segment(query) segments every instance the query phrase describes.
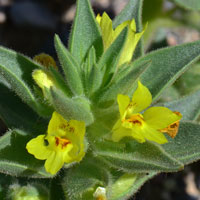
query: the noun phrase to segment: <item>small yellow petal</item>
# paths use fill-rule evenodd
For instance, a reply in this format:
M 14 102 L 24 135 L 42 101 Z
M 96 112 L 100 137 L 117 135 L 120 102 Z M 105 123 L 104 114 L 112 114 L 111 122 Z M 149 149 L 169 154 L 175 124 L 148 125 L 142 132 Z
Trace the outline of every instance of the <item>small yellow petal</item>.
M 151 104 L 152 100 L 152 96 L 150 92 L 147 87 L 145 87 L 139 80 L 138 82 L 138 86 L 136 90 L 133 95 L 132 100 L 133 107 L 132 110 L 133 113 L 137 113 L 142 111 L 147 108 Z
M 118 120 L 114 126 L 112 130 L 112 140 L 115 142 L 117 142 L 121 140 L 122 138 L 127 137 L 131 137 L 135 139 L 136 140 L 141 143 L 145 142 L 145 140 L 142 134 L 140 134 L 140 129 L 137 128 L 137 126 L 135 126 L 132 128 L 125 128 L 122 124 L 121 120 Z
M 162 144 L 167 143 L 168 141 L 164 135 L 164 134 L 159 131 L 158 131 L 150 126 L 146 124 L 145 124 L 141 130 L 141 133 L 147 140 L 157 142 L 155 143 Z
M 113 40 L 114 40 L 118 37 L 121 32 L 125 27 L 130 25 L 131 23 L 131 21 L 129 20 L 127 21 L 126 21 L 116 27 L 115 31 L 114 29 Z
M 45 87 L 49 89 L 50 87 L 54 85 L 52 78 L 46 73 L 42 70 L 35 70 L 34 72 L 33 70 L 32 76 L 34 80 L 40 88 L 44 91 L 44 89 Z
M 101 19 L 100 26 L 102 31 L 102 35 L 104 46 L 104 50 L 105 50 L 110 46 L 113 41 L 113 34 L 112 21 L 108 15 L 104 12 Z
M 50 155 L 47 159 L 45 163 L 45 167 L 46 171 L 52 174 L 53 175 L 57 173 L 62 167 L 64 163 L 63 156 L 64 155 L 60 152 L 56 152 L 52 151 Z
M 99 13 L 96 17 L 96 19 L 99 25 L 100 25 L 101 21 L 102 18 L 100 14 Z
M 119 106 L 119 110 L 121 118 L 122 120 L 125 116 L 124 115 L 127 108 L 130 102 L 130 98 L 126 95 L 118 94 L 117 99 L 118 104 Z
M 176 114 L 167 108 L 165 107 L 152 107 L 150 108 L 144 112 L 144 119 L 147 124 L 153 128 L 157 130 L 160 130 L 165 128 L 177 121 L 181 119 L 182 116 Z
M 31 140 L 27 143 L 26 148 L 30 154 L 33 154 L 35 158 L 42 160 L 44 160 L 48 158 L 51 153 L 51 152 L 47 147 L 44 140 L 45 139 L 45 135 L 39 135 L 39 136 Z

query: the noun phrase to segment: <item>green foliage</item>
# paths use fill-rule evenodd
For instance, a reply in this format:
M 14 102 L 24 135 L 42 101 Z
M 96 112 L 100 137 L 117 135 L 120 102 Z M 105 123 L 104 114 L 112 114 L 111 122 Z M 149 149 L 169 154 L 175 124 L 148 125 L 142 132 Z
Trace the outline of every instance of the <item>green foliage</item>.
M 134 141 L 128 142 L 124 144 L 120 144 L 112 142 L 104 141 L 106 142 L 95 143 L 95 153 L 99 156 L 103 158 L 105 162 L 114 167 L 128 173 L 144 173 L 156 171 L 161 172 L 177 171 L 183 168 L 183 165 L 168 154 L 159 146 L 154 144 L 150 142 L 146 142 L 143 144 Z
M 12 131 L 8 131 L 5 135 L 0 138 L 0 172 L 14 176 L 20 177 L 45 178 L 49 178 L 53 176 L 51 175 L 45 171 L 43 166 L 44 162 L 39 160 L 37 160 L 31 155 L 27 152 L 26 147 L 27 142 L 32 138 L 31 135 L 23 131 L 17 129 Z
M 82 62 L 85 57 L 91 46 L 94 46 L 96 51 L 97 57 L 98 59 L 101 55 L 103 50 L 103 45 L 101 37 L 99 28 L 95 20 L 94 14 L 92 10 L 90 5 L 89 0 L 78 0 L 77 3 L 77 10 L 72 29 L 69 43 L 69 47 L 70 51 L 74 56 L 79 64 L 82 63 Z
M 164 89 L 175 81 L 190 65 L 199 59 L 200 55 L 200 41 L 196 41 L 196 42 L 185 44 L 178 46 L 163 49 L 152 52 L 141 58 L 135 61 L 135 63 L 140 62 L 151 60 L 151 64 L 145 72 L 141 74 L 142 75 L 138 78 L 142 81 L 142 83 L 148 87 L 151 92 L 152 95 L 154 100 L 156 100 Z
M 165 150 L 169 153 L 175 158 L 179 160 L 181 162 L 185 164 L 188 164 L 193 162 L 199 159 L 200 153 L 199 145 L 200 139 L 199 133 L 200 131 L 200 125 L 195 123 L 189 122 L 183 122 L 182 124 L 181 122 L 179 133 L 176 138 L 175 140 L 169 139 L 171 141 L 163 146 Z
M 165 103 L 164 106 L 170 108 L 170 109 L 175 111 L 176 110 L 180 112 L 183 116 L 182 120 L 197 120 L 197 119 L 200 114 L 200 90 L 199 90 L 194 93 L 190 95 L 184 97 L 175 101 Z
M 70 89 L 74 92 L 74 95 L 79 95 L 83 94 L 83 86 L 80 78 L 80 74 L 78 72 L 79 66 L 78 64 L 73 57 L 68 51 L 62 43 L 57 35 L 55 37 L 55 46 L 58 56 L 60 62 L 62 66 L 65 76 L 65 77 Z
M 10 85 L 13 91 L 15 91 L 18 96 L 33 109 L 41 115 L 46 116 L 50 115 L 49 114 L 48 110 L 47 110 L 45 105 L 37 99 L 32 90 L 33 81 L 31 76 L 34 69 L 36 69 L 40 68 L 40 66 L 36 64 L 26 57 L 11 50 L 8 50 L 2 47 L 0 49 L 0 72 L 6 80 Z
M 65 96 L 62 92 L 55 88 L 54 87 L 51 91 L 51 101 L 53 105 L 55 110 L 62 115 L 68 120 L 73 119 L 81 121 L 86 121 L 84 122 L 88 125 L 92 123 L 94 119 L 92 114 L 90 111 L 90 103 L 87 99 L 83 97 L 79 97 L 69 98 Z
M 200 4 L 199 0 L 173 0 L 173 1 L 182 7 L 186 9 L 196 10 L 200 10 Z
M 0 117 L 9 128 L 19 128 L 24 130 L 31 131 L 37 133 L 41 133 L 45 131 L 47 125 L 47 121 L 37 115 L 30 107 L 23 103 L 21 99 L 17 96 L 13 92 L 9 90 L 9 88 L 2 84 L 0 84 L 0 89 L 1 93 L 0 98 Z M 36 122 L 40 122 L 39 124 Z
M 52 68 L 45 68 L 26 57 L 13 51 L 0 47 L 0 116 L 10 130 L 0 137 L 0 199 L 5 198 L 5 191 L 1 188 L 4 183 L 7 190 L 14 179 L 20 182 L 39 182 L 49 188 L 49 199 L 70 200 L 95 200 L 94 193 L 100 187 L 106 190 L 107 200 L 125 200 L 138 191 L 145 182 L 160 172 L 175 172 L 183 169 L 184 165 L 200 160 L 200 150 L 199 146 L 200 138 L 200 126 L 196 121 L 200 113 L 200 96 L 198 76 L 199 68 L 195 73 L 193 68 L 169 90 L 179 94 L 191 94 L 174 101 L 161 103 L 166 107 L 181 112 L 183 116 L 177 136 L 173 139 L 168 137 L 169 142 L 163 145 L 159 145 L 153 142 L 138 143 L 130 138 L 125 138 L 121 141 L 116 143 L 111 141 L 112 128 L 120 116 L 117 104 L 117 94 L 125 94 L 131 97 L 137 86 L 139 80 L 149 89 L 155 102 L 162 93 L 184 72 L 196 61 L 200 58 L 200 41 L 157 50 L 144 55 L 142 40 L 138 45 L 133 57 L 133 61 L 119 66 L 118 63 L 128 36 L 128 26 L 123 30 L 107 50 L 103 51 L 103 45 L 100 30 L 91 7 L 89 0 L 78 0 L 76 14 L 71 33 L 68 50 L 56 34 L 55 39 L 55 47 L 62 71 Z M 46 134 L 49 119 L 53 109 L 58 112 L 68 121 L 72 119 L 85 122 L 86 126 L 85 151 L 85 157 L 78 163 L 67 163 L 56 178 L 45 171 L 43 161 L 37 159 L 26 151 L 26 143 L 40 134 Z M 127 20 L 135 19 L 138 33 L 142 31 L 142 14 L 143 0 L 131 0 L 113 22 L 113 29 Z M 34 84 L 31 73 L 36 69 L 40 69 L 47 73 L 53 86 L 41 89 Z M 198 8 L 198 4 L 195 0 L 190 2 L 174 0 L 185 7 Z M 170 27 L 178 24 L 164 17 L 159 23 L 165 23 Z M 155 0 L 158 10 L 154 6 L 156 16 L 159 12 L 162 2 L 161 0 Z M 151 30 L 157 30 L 156 18 L 151 28 Z M 147 9 L 149 2 L 145 1 L 144 8 Z M 153 33 L 145 38 L 152 38 Z M 1 180 L 7 178 L 6 184 Z M 58 146 L 56 138 L 54 146 Z M 183 83 L 189 83 L 185 88 Z M 2 174 L 9 174 L 9 178 Z M 184 92 L 179 89 L 184 87 Z M 70 151 L 69 156 L 74 153 Z
M 75 199 L 79 199 L 82 195 L 90 190 L 95 186 L 100 185 L 109 184 L 110 179 L 110 175 L 108 170 L 104 166 L 100 164 L 99 160 L 94 158 L 90 158 L 88 159 L 86 158 L 78 165 L 68 170 L 68 171 L 64 178 L 63 187 L 65 194 L 68 198 L 73 200 Z

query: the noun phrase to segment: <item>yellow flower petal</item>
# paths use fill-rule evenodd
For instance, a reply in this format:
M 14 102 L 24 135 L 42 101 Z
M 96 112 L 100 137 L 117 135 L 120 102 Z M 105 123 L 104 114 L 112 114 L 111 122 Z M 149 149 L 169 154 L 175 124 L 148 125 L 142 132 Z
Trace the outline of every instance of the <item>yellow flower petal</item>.
M 48 126 L 48 131 L 47 135 L 41 135 L 35 138 L 28 142 L 27 147 L 28 152 L 34 155 L 38 159 L 46 160 L 45 164 L 45 168 L 49 173 L 54 174 L 60 169 L 61 169 L 64 163 L 68 163 L 77 162 L 81 161 L 85 154 L 85 145 L 84 141 L 85 129 L 85 123 L 74 120 L 68 121 L 64 119 L 61 115 L 56 112 L 54 112 Z
M 118 104 L 119 106 L 119 110 L 121 118 L 122 120 L 125 116 L 124 115 L 127 108 L 130 102 L 130 98 L 126 95 L 118 94 L 117 99 Z
M 59 113 L 55 112 L 54 112 L 51 119 L 49 123 L 48 130 L 48 135 L 56 135 L 60 137 L 65 137 L 73 144 L 73 148 L 69 151 L 69 154 L 70 158 L 69 158 L 65 156 L 65 162 L 79 161 L 83 158 L 85 154 L 84 149 L 84 145 L 85 127 L 85 123 L 80 121 L 74 120 L 70 120 L 68 123 Z
M 141 130 L 140 128 L 140 132 L 145 138 L 146 139 L 150 141 L 153 141 L 159 144 L 163 144 L 168 142 L 168 141 L 164 135 L 164 134 L 159 131 L 158 131 L 150 126 L 146 124 L 145 124 Z
M 99 13 L 96 17 L 96 19 L 99 25 L 100 25 L 101 21 L 102 18 L 100 14 Z
M 100 21 L 100 25 L 102 33 L 103 40 L 104 46 L 104 50 L 105 50 L 110 46 L 113 41 L 113 34 L 112 21 L 108 15 L 104 12 Z M 97 21 L 98 20 L 101 18 L 97 17 Z
M 51 152 L 47 147 L 45 144 L 44 137 L 45 139 L 45 135 L 39 135 L 39 136 L 31 140 L 27 143 L 26 148 L 30 154 L 33 154 L 35 158 L 42 160 L 44 160 L 48 158 L 51 153 Z
M 112 140 L 115 142 L 117 142 L 121 140 L 122 138 L 127 137 L 131 137 L 135 139 L 136 140 L 141 143 L 145 142 L 145 140 L 142 134 L 139 133 L 137 128 L 136 126 L 132 129 L 123 127 L 121 121 L 122 120 L 118 120 L 114 126 L 112 130 Z
M 113 30 L 112 25 L 112 21 L 108 15 L 104 12 L 102 17 L 98 14 L 96 18 L 96 19 L 100 26 L 102 34 L 102 37 L 104 45 L 104 50 L 106 50 L 119 35 L 124 28 L 128 26 L 128 32 L 127 39 L 123 48 L 122 54 L 120 57 L 119 63 L 118 64 L 119 66 L 127 62 L 130 62 L 132 58 L 134 51 L 138 42 L 143 34 L 145 30 L 144 30 L 140 33 L 136 33 L 136 24 L 134 19 L 130 20 L 128 20 L 117 26 L 115 30 Z
M 181 119 L 182 116 L 180 115 L 178 115 L 167 108 L 165 107 L 152 107 L 150 108 L 144 112 L 144 119 L 147 124 L 153 128 L 157 130 L 160 130 L 165 128 L 177 121 Z
M 47 159 L 45 163 L 45 167 L 46 171 L 52 174 L 53 175 L 57 173 L 62 167 L 64 163 L 63 154 L 60 152 L 56 152 L 52 151 L 50 155 Z
M 132 100 L 132 106 L 133 104 L 132 111 L 133 113 L 137 113 L 142 111 L 147 108 L 151 104 L 152 100 L 152 96 L 150 92 L 147 87 L 145 87 L 139 80 L 138 82 L 138 86 L 136 90 L 133 95 Z

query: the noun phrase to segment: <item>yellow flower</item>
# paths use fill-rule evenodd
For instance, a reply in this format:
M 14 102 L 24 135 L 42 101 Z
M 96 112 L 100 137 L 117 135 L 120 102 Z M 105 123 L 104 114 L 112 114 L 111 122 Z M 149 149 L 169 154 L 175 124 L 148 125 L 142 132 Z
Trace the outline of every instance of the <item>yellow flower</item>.
M 149 109 L 145 110 L 148 107 L 149 107 L 152 101 L 152 97 L 150 92 L 147 87 L 145 87 L 142 83 L 138 81 L 138 86 L 136 90 L 133 95 L 132 100 L 128 96 L 120 94 L 118 95 L 117 99 L 119 107 L 120 119 L 116 123 L 113 128 L 112 132 L 112 140 L 116 142 L 120 140 L 124 137 L 128 136 L 133 138 L 139 142 L 145 142 L 146 139 L 152 141 L 162 144 L 168 142 L 166 138 L 162 132 L 169 134 L 173 139 L 177 133 L 178 129 L 179 122 L 182 116 L 179 112 L 174 112 L 165 107 L 150 107 Z M 143 114 L 139 113 L 144 110 Z
M 108 15 L 104 12 L 102 16 L 102 17 L 99 15 L 97 15 L 96 19 L 101 29 L 104 47 L 104 50 L 106 50 L 113 42 L 118 36 L 124 28 L 128 26 L 128 34 L 126 42 L 124 46 L 122 54 L 118 65 L 120 65 L 127 62 L 130 62 L 132 58 L 134 50 L 135 50 L 137 44 L 144 32 L 143 30 L 141 33 L 136 33 L 136 24 L 134 19 L 130 20 L 124 22 L 118 26 L 113 31 L 112 25 L 112 21 Z
M 72 120 L 68 122 L 59 114 L 56 112 L 54 112 L 48 126 L 47 135 L 41 135 L 31 140 L 27 143 L 26 148 L 30 154 L 33 154 L 35 158 L 41 160 L 45 160 L 45 167 L 46 171 L 52 174 L 56 174 L 62 167 L 64 163 L 68 163 L 77 162 L 81 161 L 85 154 L 84 138 L 85 132 L 85 123 L 80 121 Z

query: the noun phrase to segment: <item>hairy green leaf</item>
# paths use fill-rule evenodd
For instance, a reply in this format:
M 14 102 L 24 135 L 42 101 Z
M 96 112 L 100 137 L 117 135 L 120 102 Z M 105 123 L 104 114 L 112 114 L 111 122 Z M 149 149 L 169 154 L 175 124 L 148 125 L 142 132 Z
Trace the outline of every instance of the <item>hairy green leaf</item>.
M 145 182 L 157 174 L 154 172 L 150 172 L 152 173 L 142 174 L 143 173 L 137 174 L 126 174 L 122 175 L 116 182 L 115 181 L 111 188 L 111 195 L 109 199 L 110 200 L 123 200 L 127 199 L 135 194 Z
M 53 88 L 51 91 L 51 102 L 53 105 L 56 111 L 62 115 L 66 120 L 70 120 L 72 119 L 80 121 L 85 121 L 86 125 L 88 125 L 92 123 L 94 119 L 93 120 L 93 115 L 90 109 L 90 102 L 86 99 L 83 97 L 77 97 L 69 98 L 56 88 Z
M 200 10 L 200 1 L 198 0 L 172 0 L 176 3 L 178 4 L 176 5 L 179 5 L 184 8 L 189 9 L 196 10 Z
M 94 187 L 107 185 L 110 180 L 110 175 L 106 168 L 97 159 L 93 158 L 85 158 L 81 163 L 68 170 L 63 180 L 63 184 L 62 184 L 65 194 L 68 198 L 72 200 L 77 199 L 85 199 L 79 197 L 83 196 L 81 195 L 91 189 L 95 188 Z
M 109 105 L 113 103 L 115 101 L 118 94 L 127 94 L 134 86 L 134 84 L 139 76 L 143 73 L 149 64 L 149 63 L 150 62 L 146 61 L 142 63 L 133 63 L 132 65 L 128 66 L 125 67 L 127 68 L 122 68 L 113 78 L 113 79 L 110 84 L 102 90 L 99 91 L 96 98 L 98 102 L 102 104 L 100 105 Z
M 19 97 L 39 114 L 43 116 L 47 116 L 50 114 L 49 113 L 45 105 L 36 98 L 32 90 L 33 81 L 32 76 L 32 71 L 41 67 L 32 61 L 28 58 L 20 54 L 2 47 L 0 47 L 0 73 L 9 84 L 12 90 L 14 90 Z
M 200 125 L 190 122 L 181 122 L 180 125 L 178 135 L 174 138 L 176 139 L 170 139 L 169 137 L 169 143 L 163 145 L 163 148 L 170 154 L 181 162 L 185 164 L 188 164 L 196 161 L 200 159 L 200 150 L 199 146 L 200 142 Z
M 125 172 L 130 173 L 135 173 L 156 172 L 154 171 L 161 172 L 168 172 L 177 171 L 183 169 L 183 165 L 172 157 L 161 148 L 160 146 L 150 142 L 146 142 L 142 144 L 132 140 L 132 141 L 125 143 L 127 144 L 120 143 L 120 144 L 112 142 L 105 141 L 103 142 L 95 143 L 94 151 L 97 155 L 102 157 L 105 161 L 105 162 L 114 167 Z
M 82 62 L 90 48 L 94 46 L 96 51 L 97 57 L 98 58 L 100 57 L 103 51 L 103 45 L 99 28 L 96 22 L 89 0 L 78 0 L 77 3 L 77 7 L 76 14 L 71 33 L 70 37 L 69 46 L 70 51 L 74 56 L 79 64 L 82 63 Z
M 15 93 L 10 91 L 8 87 L 7 87 L 2 84 L 0 84 L 0 89 L 1 93 L 0 98 L 0 117 L 5 123 L 9 128 L 19 128 L 24 130 L 31 131 L 37 133 L 45 132 L 47 126 L 47 122 L 36 114 L 32 109 L 22 102 L 22 101 L 19 97 L 15 95 Z
M 43 166 L 44 166 L 44 161 L 42 161 L 35 159 L 33 155 L 29 154 L 26 149 L 26 145 L 29 140 L 31 139 L 30 134 L 28 134 L 23 131 L 17 129 L 8 132 L 4 135 L 0 137 L 0 172 L 2 173 L 20 177 L 41 178 L 49 178 L 53 176 L 46 172 Z
M 60 62 L 64 72 L 65 76 L 67 82 L 69 87 L 74 95 L 79 95 L 83 94 L 83 85 L 81 80 L 80 73 L 79 65 L 67 49 L 63 44 L 58 36 L 56 34 L 55 39 L 55 46 L 58 56 Z
M 200 41 L 195 42 L 172 47 L 158 50 L 148 54 L 134 62 L 143 62 L 149 60 L 152 62 L 148 69 L 144 71 L 145 72 L 141 74 L 139 78 L 146 87 L 148 87 L 153 97 L 154 102 L 155 101 L 165 88 L 166 88 L 174 82 L 191 64 L 199 59 L 200 55 Z
M 175 101 L 165 103 L 164 106 L 170 108 L 172 110 L 181 112 L 181 113 L 183 116 L 182 120 L 196 120 L 200 114 L 200 90 L 199 90 L 194 93 L 190 95 L 184 97 Z

